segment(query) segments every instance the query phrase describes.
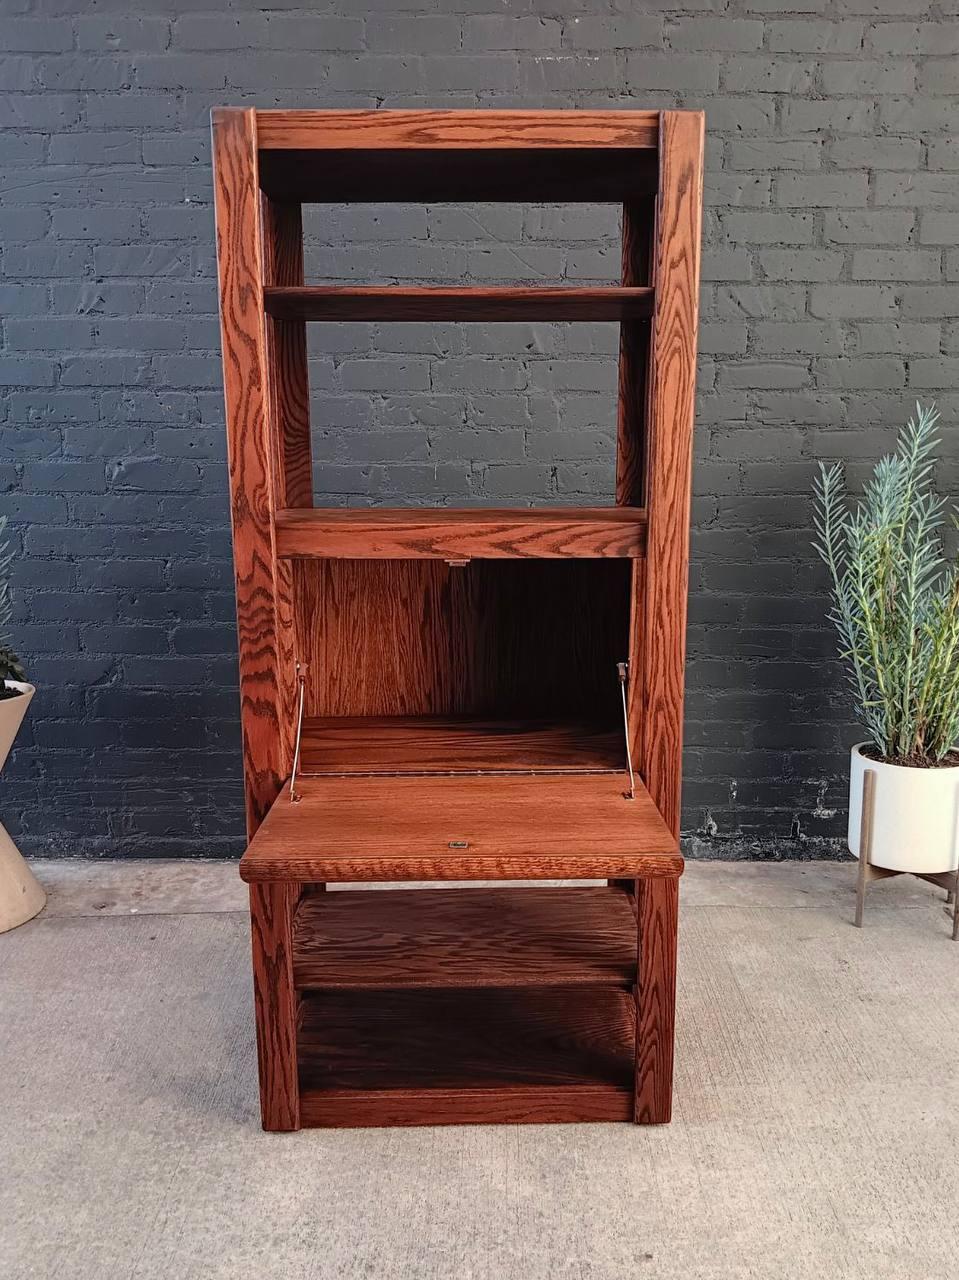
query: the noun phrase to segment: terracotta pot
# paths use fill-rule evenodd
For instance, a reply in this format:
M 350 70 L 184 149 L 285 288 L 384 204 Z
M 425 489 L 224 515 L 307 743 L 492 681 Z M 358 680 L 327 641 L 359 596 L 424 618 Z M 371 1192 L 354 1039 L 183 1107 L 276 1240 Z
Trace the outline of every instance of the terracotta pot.
M 858 858 L 864 773 L 867 769 L 875 771 L 875 795 L 870 863 L 879 867 L 914 873 L 941 873 L 955 870 L 959 864 L 959 766 L 920 768 L 895 765 L 869 759 L 861 751 L 870 744 L 861 743 L 852 748 L 851 757 L 848 845 L 851 853 Z
M 45 904 L 46 895 L 5 830 L 0 825 L 0 933 L 10 930 L 36 916 Z M 5 686 L 19 689 L 22 696 L 0 700 L 0 769 L 5 762 L 35 691 L 31 684 L 7 680 Z

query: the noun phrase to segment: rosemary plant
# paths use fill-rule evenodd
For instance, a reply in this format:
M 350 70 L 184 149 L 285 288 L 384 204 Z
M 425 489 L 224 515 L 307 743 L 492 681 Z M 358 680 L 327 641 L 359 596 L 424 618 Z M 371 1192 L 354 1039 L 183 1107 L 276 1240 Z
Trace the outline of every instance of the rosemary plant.
M 860 718 L 878 754 L 889 763 L 928 767 L 948 760 L 959 742 L 959 560 L 946 563 L 941 536 L 947 503 L 932 490 L 933 457 L 937 443 L 937 410 L 916 405 L 916 414 L 900 433 L 896 454 L 880 459 L 859 503 L 849 509 L 843 465 L 821 466 L 815 485 L 815 548 L 830 570 L 833 606 L 829 616 L 838 631 L 843 659 Z
M 26 677 L 20 660 L 8 641 L 7 630 L 11 617 L 12 611 L 7 570 L 14 556 L 3 536 L 7 522 L 6 517 L 0 517 L 0 699 L 11 696 L 17 696 L 18 691 L 4 689 L 4 683 L 7 679 L 23 681 Z

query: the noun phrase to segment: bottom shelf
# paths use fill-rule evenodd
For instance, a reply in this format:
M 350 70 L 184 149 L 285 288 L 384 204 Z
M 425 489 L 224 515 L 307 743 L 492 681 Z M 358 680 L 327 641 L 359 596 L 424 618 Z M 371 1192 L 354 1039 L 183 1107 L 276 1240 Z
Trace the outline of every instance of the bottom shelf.
M 601 988 L 530 990 L 421 990 L 309 993 L 302 1000 L 298 1041 L 301 1125 L 324 1127 L 461 1123 L 619 1121 L 633 1119 L 635 1006 L 631 992 Z
M 303 728 L 301 752 L 302 775 L 345 774 L 445 774 L 526 772 L 585 773 L 622 771 L 626 763 L 622 727 L 580 721 L 518 720 L 493 720 L 464 716 L 306 718 Z

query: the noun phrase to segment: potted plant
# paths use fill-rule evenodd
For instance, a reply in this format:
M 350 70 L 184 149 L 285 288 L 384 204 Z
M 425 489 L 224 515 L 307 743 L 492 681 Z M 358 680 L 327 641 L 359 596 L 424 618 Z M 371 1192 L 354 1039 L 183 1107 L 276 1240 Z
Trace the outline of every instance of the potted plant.
M 0 517 L 0 770 L 5 762 L 35 690 L 26 680 L 22 666 L 8 639 L 7 630 L 12 615 L 7 572 L 13 556 L 2 536 L 6 526 L 6 517 Z M 33 918 L 45 906 L 45 894 L 16 847 L 4 829 L 0 825 L 0 934 Z
M 946 500 L 936 496 L 931 483 L 938 413 L 917 404 L 915 415 L 900 434 L 896 453 L 881 459 L 854 509 L 847 503 L 842 465 L 822 466 L 815 487 L 817 550 L 831 572 L 832 617 L 839 635 L 841 655 L 867 740 L 851 748 L 848 846 L 858 858 L 865 771 L 875 771 L 870 862 L 878 867 L 921 874 L 953 872 L 959 860 L 959 560 L 946 561 L 941 535 L 946 519 Z

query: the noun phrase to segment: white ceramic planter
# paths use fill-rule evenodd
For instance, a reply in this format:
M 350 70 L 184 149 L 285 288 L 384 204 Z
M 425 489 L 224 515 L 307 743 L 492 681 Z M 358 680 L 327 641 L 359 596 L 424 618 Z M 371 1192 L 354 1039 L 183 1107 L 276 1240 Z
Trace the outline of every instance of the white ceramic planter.
M 851 755 L 848 845 L 851 853 L 858 859 L 864 774 L 867 769 L 875 770 L 875 795 L 870 863 L 879 867 L 914 873 L 935 873 L 955 870 L 959 864 L 959 766 L 940 768 L 912 768 L 870 760 L 860 752 L 869 744 L 861 743 L 852 748 Z
M 5 830 L 0 825 L 0 934 L 33 918 L 45 905 L 46 895 Z M 35 691 L 31 684 L 7 680 L 6 685 L 15 687 L 21 691 L 21 697 L 0 700 L 0 769 L 3 766 Z

